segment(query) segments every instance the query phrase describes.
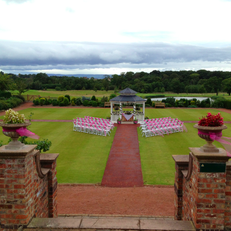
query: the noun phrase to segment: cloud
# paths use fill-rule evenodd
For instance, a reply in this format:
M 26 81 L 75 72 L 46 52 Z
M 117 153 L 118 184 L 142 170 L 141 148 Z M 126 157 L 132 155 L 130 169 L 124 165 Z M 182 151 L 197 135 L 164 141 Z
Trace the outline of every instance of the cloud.
M 32 0 L 2 0 L 5 1 L 7 4 L 12 3 L 20 4 L 31 1 Z
M 112 64 L 129 63 L 134 64 L 145 63 L 149 64 L 171 62 L 189 62 L 198 60 L 205 61 L 231 61 L 231 47 L 221 48 L 213 48 L 185 45 L 176 45 L 164 43 L 115 43 L 67 42 L 26 42 L 4 41 L 0 41 L 0 48 L 1 52 L 0 61 L 0 65 L 49 65 L 67 65 L 82 64 L 93 65 L 97 64 L 99 65 Z
M 70 13 L 75 13 L 75 10 L 73 8 L 69 7 L 68 8 L 67 6 L 66 11 Z
M 54 70 L 91 70 L 116 68 L 114 69 L 122 68 L 126 69 L 131 68 L 140 69 L 145 68 L 174 69 L 174 65 L 178 69 L 198 69 L 203 68 L 203 64 L 207 64 L 204 66 L 208 69 L 214 67 L 222 68 L 222 64 L 227 69 L 231 61 L 231 47 L 227 47 L 213 48 L 187 45 L 183 44 L 173 45 L 175 44 L 159 43 L 104 43 L 82 42 L 27 42 L 5 41 L 0 41 L 0 48 L 1 52 L 0 61 L 0 69 L 15 70 Z

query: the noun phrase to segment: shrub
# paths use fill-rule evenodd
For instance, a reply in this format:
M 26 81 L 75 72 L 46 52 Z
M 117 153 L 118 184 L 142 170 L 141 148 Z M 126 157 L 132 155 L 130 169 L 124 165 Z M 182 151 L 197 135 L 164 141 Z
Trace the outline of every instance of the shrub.
M 172 106 L 176 105 L 175 104 L 175 98 L 171 97 L 167 97 L 165 101 L 165 103 L 168 103 Z M 163 100 L 162 101 L 163 103 Z
M 221 97 L 219 98 L 218 98 L 212 103 L 212 107 L 217 108 L 225 108 L 226 104 L 227 104 L 227 100 L 225 98 Z
M 107 102 L 108 102 L 108 97 L 104 96 L 101 98 L 101 102 L 104 102 L 102 103 Z
M 149 95 L 145 96 L 145 98 L 164 98 L 166 96 L 164 95 Z
M 64 100 L 64 96 L 62 95 L 58 97 L 58 101 L 61 102 Z
M 93 105 L 91 104 L 95 101 L 88 101 L 88 105 L 91 106 Z
M 229 100 L 227 100 L 226 103 L 225 108 L 227 109 L 231 109 L 231 101 Z
M 25 102 L 25 98 L 21 95 L 13 95 L 13 97 L 18 98 L 22 100 L 22 102 Z
M 99 103 L 100 108 L 101 107 L 104 107 L 104 103 L 100 102 L 102 103 Z
M 81 98 L 76 98 L 75 103 L 77 105 L 82 105 L 82 101 Z
M 73 97 L 71 100 L 71 102 L 74 102 L 75 104 L 76 98 L 77 97 Z
M 73 101 L 71 101 L 71 106 L 75 106 L 75 102 Z
M 39 101 L 39 103 L 42 107 L 45 103 L 46 98 L 45 100 L 45 98 L 40 98 Z
M 151 106 L 149 105 L 153 105 L 152 104 L 151 98 L 148 98 L 146 102 L 145 103 L 145 104 Z
M 16 100 L 10 99 L 8 99 L 7 102 L 11 104 L 12 108 L 13 108 L 19 105 Z
M 93 107 L 97 107 L 98 105 L 96 101 L 92 101 L 92 105 Z
M 28 138 L 24 136 L 20 136 L 18 140 L 25 144 L 34 144 L 38 146 L 35 148 L 41 152 L 45 152 L 49 150 L 52 144 L 51 141 L 50 141 L 47 139 L 40 140 L 36 141 L 33 141 L 27 142 L 26 138 Z
M 197 108 L 197 106 L 195 105 L 189 105 L 188 108 Z
M 52 104 L 52 100 L 50 99 L 46 99 L 46 105 L 48 105 Z
M 35 99 L 34 101 L 33 99 L 33 104 L 35 105 L 39 105 L 39 99 Z
M 82 96 L 82 102 L 87 101 L 85 100 L 90 101 L 90 97 L 88 97 Z
M 54 106 L 58 106 L 59 105 L 59 101 L 55 99 L 52 100 L 52 105 Z
M 63 106 L 68 106 L 70 103 L 68 98 L 66 97 L 64 97 L 64 100 L 60 103 L 63 103 L 62 107 Z
M 67 97 L 70 103 L 70 96 L 69 95 L 65 95 L 66 99 Z
M 86 100 L 84 102 L 83 100 L 83 105 L 86 106 L 88 106 L 88 102 L 90 101 Z
M 91 101 L 96 101 L 96 97 L 93 95 L 91 99 Z
M 0 97 L 8 98 L 12 97 L 11 92 L 0 91 Z
M 150 107 L 150 105 L 148 104 L 144 105 L 147 107 Z

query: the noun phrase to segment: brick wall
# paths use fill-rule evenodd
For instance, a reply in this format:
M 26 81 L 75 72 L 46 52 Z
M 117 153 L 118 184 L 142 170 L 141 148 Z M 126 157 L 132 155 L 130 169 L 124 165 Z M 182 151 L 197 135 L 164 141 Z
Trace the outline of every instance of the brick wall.
M 225 164 L 228 159 L 226 152 L 222 152 L 217 154 L 200 153 L 199 149 L 192 148 L 192 171 L 190 177 L 187 178 L 188 172 L 183 170 L 181 171 L 183 176 L 182 201 L 182 220 L 187 220 L 192 221 L 197 231 L 198 230 L 222 230 L 226 229 L 231 228 L 231 214 L 230 210 L 231 198 L 231 165 L 227 164 L 225 170 Z M 201 167 L 205 165 L 210 166 L 214 164 L 214 163 L 220 165 L 224 166 L 224 170 L 219 170 L 215 171 L 212 167 L 210 172 L 207 170 L 203 171 Z M 178 165 L 177 161 L 175 165 Z M 175 210 L 180 208 L 175 208 Z
M 226 167 L 226 179 L 225 196 L 225 213 L 224 217 L 225 221 L 225 227 L 227 227 L 231 229 L 231 162 L 227 162 Z
M 57 212 L 50 213 L 50 204 L 56 200 L 56 190 L 51 196 L 48 189 L 52 187 L 49 183 L 52 175 L 53 184 L 57 184 L 55 167 L 56 165 L 56 157 L 52 165 L 54 167 L 47 171 L 40 168 L 36 162 L 36 158 L 38 159 L 40 155 L 39 151 L 34 150 L 36 146 L 34 145 L 28 145 L 22 150 L 14 151 L 5 149 L 3 145 L 0 149 L 0 227 L 6 229 L 17 229 L 19 226 L 28 224 L 32 217 L 56 217 Z M 38 169 L 42 170 L 39 173 Z M 55 207 L 53 206 L 56 210 L 56 204 Z

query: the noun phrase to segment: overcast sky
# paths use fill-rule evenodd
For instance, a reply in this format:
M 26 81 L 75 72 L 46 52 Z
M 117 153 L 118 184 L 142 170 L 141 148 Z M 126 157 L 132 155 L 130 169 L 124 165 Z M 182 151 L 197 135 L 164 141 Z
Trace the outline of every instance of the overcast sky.
M 143 71 L 150 72 L 155 69 L 162 70 L 197 70 L 202 69 L 231 71 L 231 31 L 230 27 L 231 19 L 231 0 L 124 0 L 0 0 L 0 70 L 9 73 L 15 73 L 42 72 L 58 74 L 118 74 L 122 72 L 132 71 L 136 72 Z

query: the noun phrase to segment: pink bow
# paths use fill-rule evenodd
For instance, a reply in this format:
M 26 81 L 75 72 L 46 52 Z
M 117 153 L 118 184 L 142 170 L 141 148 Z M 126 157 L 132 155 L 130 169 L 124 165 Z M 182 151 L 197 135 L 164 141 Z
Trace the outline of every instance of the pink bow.
M 25 127 L 20 127 L 22 128 L 16 128 L 18 129 L 12 128 L 10 129 L 4 128 L 3 127 L 3 131 L 8 132 L 13 132 L 11 131 L 16 132 L 21 136 L 25 136 L 35 139 L 39 139 L 39 136 L 34 133 L 33 133 L 30 131 Z
M 203 135 L 209 135 L 209 138 L 214 141 L 215 140 L 222 144 L 226 150 L 227 154 L 227 156 L 231 157 L 231 152 L 230 154 L 231 148 L 231 143 L 223 139 L 229 139 L 227 140 L 231 139 L 230 137 L 222 137 L 222 133 L 221 131 L 217 132 L 203 132 L 198 130 L 198 135 L 202 134 Z

